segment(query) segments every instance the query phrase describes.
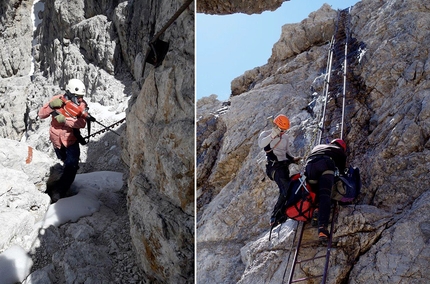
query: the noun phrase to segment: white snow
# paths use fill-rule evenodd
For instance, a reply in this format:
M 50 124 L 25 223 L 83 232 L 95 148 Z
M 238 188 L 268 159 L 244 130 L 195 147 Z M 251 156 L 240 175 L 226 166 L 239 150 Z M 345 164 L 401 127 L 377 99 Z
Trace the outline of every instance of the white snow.
M 117 104 L 119 105 L 111 106 L 104 106 L 99 103 L 95 102 L 87 102 L 89 107 L 89 113 L 95 117 L 99 120 L 103 121 L 104 120 L 113 120 L 117 121 L 125 117 L 125 110 L 127 107 L 128 101 L 130 97 L 124 99 L 124 102 Z
M 119 192 L 123 186 L 122 173 L 107 171 L 102 171 L 83 174 L 78 174 L 72 186 L 78 193 L 73 196 L 59 200 L 55 203 L 49 206 L 44 218 L 39 222 L 34 225 L 34 231 L 38 231 L 42 228 L 47 228 L 52 225 L 58 226 L 67 222 L 75 222 L 82 217 L 91 215 L 99 210 L 100 206 L 100 202 L 99 198 L 102 192 Z M 3 284 L 22 282 L 29 274 L 33 263 L 27 252 L 19 246 L 15 245 L 0 254 L 0 283 Z
M 15 245 L 4 251 L 0 256 L 0 281 L 2 284 L 17 283 L 21 283 L 30 272 L 33 262 L 25 250 L 19 246 Z
M 33 33 L 36 31 L 36 30 L 38 26 L 42 21 L 43 20 L 39 18 L 38 14 L 44 10 L 44 3 L 42 2 L 38 2 L 41 0 L 34 0 L 33 3 L 31 11 L 31 18 L 33 25 Z M 32 53 L 31 62 L 31 67 L 30 69 L 29 76 L 33 76 L 35 67 L 34 61 L 34 57 Z M 38 44 L 38 42 L 36 38 L 33 34 L 32 46 L 34 46 Z
M 52 225 L 54 226 L 58 226 L 65 223 L 70 221 L 75 222 L 81 217 L 91 215 L 99 210 L 100 205 L 98 199 L 93 193 L 85 191 L 81 191 L 76 195 L 70 197 L 58 200 L 56 203 L 50 206 L 43 220 L 35 224 L 35 229 L 41 228 L 47 228 Z
M 41 0 L 34 0 L 31 12 L 31 17 L 33 24 L 33 31 L 35 31 L 40 23 L 42 22 L 42 18 L 41 20 L 38 15 L 40 13 L 38 12 L 43 12 L 44 8 L 44 3 L 42 2 L 38 2 Z

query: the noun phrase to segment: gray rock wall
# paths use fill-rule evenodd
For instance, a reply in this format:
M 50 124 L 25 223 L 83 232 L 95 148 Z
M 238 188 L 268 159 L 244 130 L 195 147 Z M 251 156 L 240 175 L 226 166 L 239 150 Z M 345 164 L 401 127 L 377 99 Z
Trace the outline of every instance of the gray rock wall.
M 282 0 L 260 1 L 252 1 L 254 2 L 235 0 L 218 0 L 214 1 L 208 0 L 198 0 L 197 3 L 197 12 L 201 13 L 210 14 L 216 14 L 220 15 L 238 13 L 253 14 L 257 13 L 261 13 L 268 10 L 275 10 L 282 5 L 282 3 L 290 0 Z
M 362 46 L 360 63 L 352 67 L 349 88 L 352 96 L 347 105 L 348 130 L 346 134 L 349 156 L 348 162 L 361 169 L 363 188 L 356 205 L 341 207 L 334 231 L 337 247 L 332 250 L 328 283 L 362 283 L 377 280 L 381 283 L 426 283 L 430 278 L 425 259 L 429 257 L 427 247 L 429 217 L 422 212 L 427 211 L 429 154 L 428 110 L 429 86 L 428 51 L 429 5 L 418 1 L 361 1 L 352 8 L 352 35 Z M 226 113 L 218 116 L 215 124 L 208 123 L 214 115 L 200 112 L 197 133 L 203 135 L 196 140 L 207 149 L 216 150 L 216 154 L 204 151 L 197 164 L 198 174 L 203 179 L 198 180 L 197 267 L 198 282 L 280 283 L 288 277 L 296 223 L 290 221 L 272 234 L 272 241 L 268 241 L 269 231 L 268 220 L 278 194 L 278 189 L 275 183 L 267 179 L 259 163 L 264 160 L 264 154 L 257 146 L 257 137 L 262 130 L 269 128 L 268 116 L 283 113 L 290 117 L 292 127 L 288 132 L 293 155 L 306 156 L 314 139 L 317 120 L 304 110 L 315 92 L 322 94 L 321 74 L 325 69 L 328 51 L 327 39 L 333 34 L 336 12 L 324 6 L 301 23 L 283 26 L 281 38 L 274 45 L 272 55 L 267 64 L 256 68 L 233 80 L 231 105 Z M 300 276 L 316 275 L 322 271 L 323 261 L 300 265 Z M 303 259 L 323 252 L 321 247 L 310 246 L 302 250 Z M 306 230 L 304 238 L 309 241 L 316 238 L 316 230 Z M 216 129 L 221 140 L 214 139 L 209 129 Z M 302 165 L 289 167 L 291 172 L 300 171 Z
M 148 74 L 143 84 L 142 89 L 134 104 L 130 109 L 123 155 L 130 168 L 128 183 L 128 204 L 132 230 L 132 235 L 140 260 L 148 274 L 163 282 L 181 283 L 194 281 L 194 116 L 194 32 L 193 27 L 194 8 L 191 4 L 178 19 L 176 23 L 167 30 L 162 39 L 170 41 L 170 47 L 163 64 L 155 69 L 147 65 L 146 70 Z M 183 4 L 178 1 L 168 6 L 169 1 L 164 1 L 157 4 L 161 10 L 156 22 L 155 29 L 157 32 L 177 10 Z
M 24 141 L 55 159 L 48 137 L 49 120 L 41 121 L 36 112 L 47 99 L 63 90 L 68 80 L 77 77 L 87 85 L 87 101 L 91 103 L 90 112 L 106 126 L 126 116 L 126 123 L 117 129 L 121 138 L 109 132 L 92 138 L 90 144 L 81 148 L 81 172 L 89 171 L 110 170 L 124 173 L 127 195 L 108 196 L 106 202 L 108 208 L 97 213 L 95 218 L 100 220 L 100 226 L 85 225 L 86 220 L 73 228 L 51 229 L 35 264 L 36 271 L 32 279 L 51 281 L 69 279 L 95 281 L 90 274 L 95 269 L 103 281 L 114 282 L 123 281 L 129 283 L 142 281 L 182 283 L 194 281 L 194 79 L 194 4 L 190 5 L 159 38 L 170 43 L 170 47 L 162 65 L 156 68 L 144 62 L 149 40 L 163 27 L 183 3 L 182 1 L 119 1 L 65 0 L 43 1 L 44 9 L 36 15 L 42 21 L 34 33 L 31 18 L 31 3 L 11 0 L 0 3 L 1 29 L 0 74 L 0 137 Z M 92 265 L 90 257 L 86 258 L 88 268 L 77 279 L 74 270 L 58 269 L 59 263 L 72 263 L 82 255 L 98 250 L 103 251 L 98 255 L 103 262 Z M 64 253 L 42 252 L 50 249 L 48 242 L 60 248 L 62 237 L 68 241 Z M 73 238 L 82 229 L 88 238 Z M 103 244 L 92 243 L 93 238 L 103 240 Z M 101 128 L 93 124 L 93 132 Z M 107 224 L 112 225 L 109 230 L 104 229 Z M 116 200 L 109 203 L 111 197 Z M 110 238 L 119 240 L 110 242 Z
M 26 128 L 24 120 L 26 112 L 26 98 L 25 94 L 28 90 L 26 86 L 29 84 L 29 77 L 25 76 L 30 73 L 31 57 L 31 44 L 32 28 L 31 21 L 29 16 L 31 7 L 29 3 L 16 0 L 4 1 L 0 4 L 0 33 L 1 31 L 0 43 L 2 47 L 0 51 L 0 91 L 2 94 L 0 97 L 0 137 L 7 137 L 11 139 L 19 139 Z M 11 77 L 18 78 L 18 81 L 10 80 Z

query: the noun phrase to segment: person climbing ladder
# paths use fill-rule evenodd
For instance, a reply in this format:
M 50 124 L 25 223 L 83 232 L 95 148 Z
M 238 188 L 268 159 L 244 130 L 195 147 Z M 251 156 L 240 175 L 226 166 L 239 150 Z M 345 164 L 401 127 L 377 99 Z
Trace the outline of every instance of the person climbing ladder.
M 318 210 L 318 234 L 320 241 L 324 242 L 328 240 L 329 236 L 328 226 L 331 206 L 331 192 L 334 182 L 335 171 L 344 172 L 346 164 L 346 143 L 341 139 L 335 139 L 328 144 L 321 144 L 314 147 L 306 161 L 305 170 L 305 174 L 310 185 L 317 194 Z
M 287 116 L 280 114 L 273 119 L 273 125 L 272 129 L 263 131 L 259 136 L 258 141 L 259 148 L 263 148 L 266 153 L 267 160 L 266 169 L 266 173 L 270 179 L 275 181 L 279 188 L 279 196 L 272 213 L 270 220 L 270 225 L 273 226 L 276 220 L 276 216 L 282 206 L 288 198 L 288 191 L 290 180 L 289 173 L 289 165 L 292 163 L 297 163 L 302 158 L 298 157 L 294 157 L 289 154 L 288 143 L 288 139 L 285 133 L 290 127 L 290 122 Z

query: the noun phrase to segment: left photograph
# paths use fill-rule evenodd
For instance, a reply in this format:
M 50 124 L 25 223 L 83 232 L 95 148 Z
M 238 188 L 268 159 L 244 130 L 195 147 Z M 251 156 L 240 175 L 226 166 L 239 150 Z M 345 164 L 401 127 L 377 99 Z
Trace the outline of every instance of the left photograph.
M 195 86 L 194 82 L 195 22 L 195 1 L 167 0 L 118 1 L 76 0 L 72 1 L 58 0 L 5 0 L 0 3 L 0 154 L 0 221 L 2 225 L 0 236 L 0 283 L 194 283 L 195 240 Z

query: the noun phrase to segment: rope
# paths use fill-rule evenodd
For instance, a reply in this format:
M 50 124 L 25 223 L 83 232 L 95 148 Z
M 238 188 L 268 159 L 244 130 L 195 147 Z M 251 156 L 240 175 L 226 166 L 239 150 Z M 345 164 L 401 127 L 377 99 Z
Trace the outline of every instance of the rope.
M 346 34 L 345 47 L 344 60 L 344 64 L 343 83 L 343 91 L 342 96 L 343 94 L 342 114 L 342 119 L 341 128 L 340 139 L 343 139 L 344 128 L 345 114 L 346 95 L 346 91 L 347 71 L 347 59 L 348 51 L 349 33 L 350 35 L 349 30 Z M 349 14 L 351 9 L 352 8 L 349 8 L 348 13 Z M 345 29 L 347 29 L 346 26 Z
M 323 109 L 321 127 L 318 129 L 320 130 L 318 138 L 319 143 L 321 143 L 323 131 L 324 131 L 324 127 L 326 115 L 326 109 L 328 100 L 328 96 L 330 84 L 330 78 L 332 70 L 333 50 L 336 41 L 335 40 L 334 35 L 330 44 L 329 55 L 328 64 L 329 66 L 327 76 L 326 74 L 327 79 L 325 80 L 324 91 L 324 97 L 325 95 L 324 101 L 324 105 Z

